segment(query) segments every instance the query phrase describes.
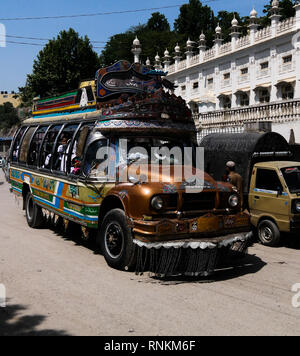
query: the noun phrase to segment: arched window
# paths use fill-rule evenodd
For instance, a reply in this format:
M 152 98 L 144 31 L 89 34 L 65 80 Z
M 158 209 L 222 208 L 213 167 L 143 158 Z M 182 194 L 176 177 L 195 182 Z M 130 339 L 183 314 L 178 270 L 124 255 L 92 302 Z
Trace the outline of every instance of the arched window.
M 229 96 L 223 96 L 222 101 L 223 99 L 223 108 L 226 109 L 231 109 L 231 105 L 232 105 L 231 101 L 231 97 Z
M 91 123 L 83 124 L 77 132 L 73 142 L 73 146 L 70 149 L 69 154 L 70 158 L 67 162 L 67 173 L 70 173 L 72 175 L 80 175 L 82 172 L 83 155 L 84 155 L 86 144 L 86 142 L 90 133 L 95 125 L 94 121 Z
M 240 96 L 240 106 L 249 106 L 249 95 L 246 93 L 241 93 Z
M 33 136 L 37 128 L 37 126 L 33 126 L 35 127 L 30 127 L 26 132 L 22 141 L 20 148 L 19 158 L 19 162 L 25 164 L 27 163 L 28 154 L 29 150 L 29 146 L 31 142 Z
M 282 99 L 285 100 L 289 100 L 294 98 L 294 89 L 292 85 L 291 84 L 287 84 L 282 86 Z
M 51 169 L 51 165 L 53 160 L 53 156 L 52 158 L 54 146 L 57 136 L 60 131 L 62 127 L 62 125 L 56 125 L 51 127 L 48 131 L 44 141 L 40 156 L 40 167 L 46 169 Z
M 44 127 L 40 127 L 36 132 L 31 142 L 28 155 L 28 165 L 36 167 L 38 164 L 38 159 L 39 153 L 42 143 L 44 136 L 48 127 L 46 126 L 42 126 Z
M 59 135 L 56 147 L 54 151 L 53 158 L 53 164 L 52 169 L 56 171 L 66 173 L 67 171 L 67 163 L 69 154 L 71 151 L 71 146 L 73 137 L 78 127 L 78 124 L 74 124 L 72 125 L 66 125 L 60 135 Z
M 18 160 L 20 145 L 22 138 L 27 128 L 28 127 L 22 127 L 19 131 L 15 138 L 14 145 L 13 143 L 13 148 L 11 152 L 11 158 L 13 162 L 17 162 Z
M 266 88 L 262 89 L 260 89 L 259 92 L 259 102 L 263 104 L 264 103 L 269 103 L 270 101 L 270 93 L 268 89 Z

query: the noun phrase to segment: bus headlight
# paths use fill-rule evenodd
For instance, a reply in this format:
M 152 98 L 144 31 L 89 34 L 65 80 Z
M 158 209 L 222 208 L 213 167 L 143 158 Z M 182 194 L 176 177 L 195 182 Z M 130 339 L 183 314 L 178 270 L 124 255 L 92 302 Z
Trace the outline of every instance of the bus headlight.
M 239 204 L 239 199 L 238 195 L 234 194 L 229 197 L 228 202 L 231 208 L 236 208 Z
M 154 196 L 156 197 L 152 198 L 151 202 L 151 206 L 155 209 L 157 210 L 161 210 L 163 207 L 163 199 L 159 196 Z

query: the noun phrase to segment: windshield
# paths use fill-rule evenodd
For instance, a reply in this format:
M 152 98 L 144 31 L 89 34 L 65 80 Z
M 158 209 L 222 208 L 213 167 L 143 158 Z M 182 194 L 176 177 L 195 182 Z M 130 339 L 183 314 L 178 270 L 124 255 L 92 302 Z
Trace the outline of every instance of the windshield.
M 283 176 L 290 192 L 291 193 L 300 193 L 300 166 L 296 166 L 298 167 L 291 167 L 282 169 Z
M 125 163 L 130 164 L 139 161 L 140 164 L 144 164 L 175 165 L 194 165 L 195 148 L 193 144 L 189 142 L 167 138 L 161 139 L 148 137 L 142 138 L 143 137 L 138 138 L 125 138 L 119 140 L 120 154 L 119 163 L 120 165 Z
M 196 147 L 190 142 L 168 138 L 161 139 L 150 137 L 129 137 L 131 138 L 110 139 L 112 140 L 103 139 L 97 140 L 90 144 L 87 150 L 84 161 L 83 170 L 84 175 L 94 179 L 102 179 L 115 180 L 119 173 L 127 171 L 127 168 L 138 169 L 142 165 L 165 165 L 166 169 L 172 166 L 177 166 L 182 174 L 180 166 L 191 167 L 196 167 Z M 187 170 L 187 174 L 191 171 Z

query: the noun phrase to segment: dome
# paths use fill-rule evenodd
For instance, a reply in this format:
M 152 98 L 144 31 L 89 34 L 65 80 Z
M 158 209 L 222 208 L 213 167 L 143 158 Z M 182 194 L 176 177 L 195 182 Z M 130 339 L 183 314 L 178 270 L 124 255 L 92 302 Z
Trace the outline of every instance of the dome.
M 175 48 L 175 52 L 180 52 L 180 48 L 178 44 L 178 42 Z
M 233 27 L 237 27 L 238 25 L 238 21 L 234 15 L 234 18 L 231 23 Z
M 253 6 L 253 9 L 250 14 L 250 18 L 257 18 L 258 13 L 257 12 Z
M 169 51 L 166 49 L 164 53 L 164 56 L 167 57 L 169 56 Z
M 146 64 L 148 66 L 152 65 L 151 64 L 149 57 L 147 57 Z
M 160 57 L 157 52 L 157 55 L 155 57 L 155 61 L 158 62 L 160 61 Z
M 278 8 L 279 6 L 279 1 L 277 0 L 273 0 L 272 5 L 273 8 Z
M 217 34 L 221 34 L 222 30 L 219 24 L 218 25 L 215 30 L 215 31 Z
M 187 47 L 192 47 L 193 45 L 193 43 L 190 39 L 190 37 L 186 43 Z
M 202 41 L 205 41 L 206 39 L 206 37 L 204 33 L 202 32 L 199 38 L 201 42 Z
M 140 46 L 140 42 L 137 37 L 136 37 L 134 41 L 133 40 L 133 45 L 136 46 Z

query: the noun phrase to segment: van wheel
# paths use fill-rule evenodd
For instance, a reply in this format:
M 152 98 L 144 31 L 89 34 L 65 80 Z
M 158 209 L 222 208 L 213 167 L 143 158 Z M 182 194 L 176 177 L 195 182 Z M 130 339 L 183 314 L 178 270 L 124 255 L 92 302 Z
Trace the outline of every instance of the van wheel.
M 258 228 L 258 235 L 259 239 L 263 245 L 268 246 L 274 247 L 279 245 L 280 239 L 280 232 L 276 224 L 269 220 L 264 220 L 259 223 Z
M 135 263 L 135 247 L 133 241 L 131 230 L 128 226 L 124 211 L 120 209 L 113 209 L 105 217 L 103 223 L 97 236 L 97 242 L 100 246 L 107 263 L 110 267 L 121 270 L 131 270 Z
M 43 223 L 43 217 L 42 210 L 39 206 L 35 204 L 32 194 L 28 191 L 26 198 L 25 205 L 26 217 L 28 225 L 32 228 L 39 228 Z

